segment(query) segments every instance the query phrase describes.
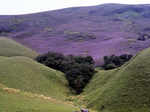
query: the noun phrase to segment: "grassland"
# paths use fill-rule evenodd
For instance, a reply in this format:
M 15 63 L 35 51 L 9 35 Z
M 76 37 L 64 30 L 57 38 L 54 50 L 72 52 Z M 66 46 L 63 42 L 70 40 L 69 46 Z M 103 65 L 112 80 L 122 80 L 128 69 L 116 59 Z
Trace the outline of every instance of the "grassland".
M 69 95 L 70 97 L 70 91 L 69 89 L 67 80 L 65 78 L 63 73 L 47 67 L 43 65 L 38 63 L 31 58 L 37 57 L 37 53 L 23 46 L 12 40 L 5 38 L 0 38 L 0 112 L 71 112 L 77 110 L 77 108 L 70 102 L 66 100 Z
M 66 104 L 62 102 L 60 102 L 53 100 L 54 101 L 45 99 L 38 97 L 40 98 L 36 97 L 33 97 L 33 94 L 28 94 L 21 91 L 17 92 L 17 89 L 15 93 L 15 88 L 12 92 L 11 88 L 10 91 L 7 87 L 7 89 L 2 87 L 1 85 L 0 87 L 0 112 L 72 112 L 76 110 L 77 110 L 77 108 L 69 104 Z
M 150 100 L 150 85 L 149 87 L 150 81 L 150 48 L 141 52 L 130 61 L 123 66 L 119 68 L 114 70 L 106 71 L 100 70 L 94 77 L 86 88 L 84 93 L 83 96 L 84 96 L 86 101 L 86 105 L 90 108 L 96 109 L 100 112 L 149 112 Z
M 68 84 L 65 78 L 63 73 L 60 72 L 49 68 L 44 66 L 45 65 L 40 64 L 29 58 L 25 57 L 0 57 L 0 76 L 1 74 L 0 81 L 1 83 L 11 88 L 14 88 L 29 92 L 46 95 L 47 96 L 49 96 L 60 99 L 65 99 L 66 97 L 69 93 Z
M 34 61 L 33 59 L 36 55 L 36 52 L 34 55 L 28 55 L 29 52 L 23 53 L 22 52 L 25 47 L 21 48 L 23 46 L 19 44 L 16 48 L 17 43 L 8 39 L 0 38 L 0 100 L 0 112 L 71 112 L 78 109 L 71 104 L 68 104 L 68 100 L 73 101 L 78 107 L 85 105 L 89 108 L 95 110 L 99 112 L 150 112 L 149 108 L 150 106 L 150 70 L 150 48 L 146 49 L 139 53 L 123 66 L 119 68 L 112 70 L 105 71 L 96 69 L 98 71 L 85 89 L 83 94 L 80 96 L 70 96 L 70 92 L 68 87 L 68 83 L 65 78 L 63 73 L 60 72 L 47 67 Z M 32 50 L 29 50 L 30 52 L 32 54 Z
M 25 47 L 22 45 L 10 39 L 6 38 L 0 37 L 0 56 L 5 56 L 9 57 L 16 56 L 24 56 L 32 58 L 35 58 L 37 55 L 38 54 L 34 51 L 26 47 Z
M 0 112 L 71 112 L 76 110 L 77 108 L 73 106 L 70 102 L 66 101 L 67 96 L 69 96 L 70 92 L 68 87 L 68 83 L 65 78 L 63 73 L 47 67 L 43 65 L 38 63 L 31 58 L 37 57 L 37 53 L 25 47 L 10 39 L 4 38 L 0 38 Z

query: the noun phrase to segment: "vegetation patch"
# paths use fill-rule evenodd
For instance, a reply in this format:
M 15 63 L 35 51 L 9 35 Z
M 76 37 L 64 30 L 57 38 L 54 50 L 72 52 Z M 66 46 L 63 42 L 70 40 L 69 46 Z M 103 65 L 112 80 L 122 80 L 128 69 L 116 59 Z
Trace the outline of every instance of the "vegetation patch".
M 8 28 L 1 27 L 0 30 L 0 34 L 5 33 L 10 33 L 12 30 Z
M 137 40 L 142 41 L 146 41 L 146 40 L 150 39 L 150 35 L 148 34 L 140 34 Z
M 67 40 L 78 41 L 86 41 L 96 39 L 96 36 L 94 34 L 79 32 L 65 31 L 64 33 Z
M 51 27 L 45 27 L 43 31 L 46 32 L 52 32 L 53 30 L 53 28 Z
M 119 67 L 125 63 L 125 62 L 129 61 L 132 57 L 132 55 L 128 54 L 123 54 L 119 56 L 112 55 L 110 56 L 104 56 L 104 65 L 102 67 L 106 70 L 113 69 Z
M 48 53 L 41 55 L 36 58 L 37 61 L 47 66 L 61 71 L 65 73 L 66 75 L 66 77 L 69 83 L 69 86 L 75 90 L 77 94 L 81 93 L 83 90 L 83 89 L 92 77 L 93 76 L 95 72 L 94 67 L 94 61 L 91 56 L 81 57 L 83 56 L 72 56 L 74 55 L 64 56 L 63 54 L 54 52 L 48 52 Z

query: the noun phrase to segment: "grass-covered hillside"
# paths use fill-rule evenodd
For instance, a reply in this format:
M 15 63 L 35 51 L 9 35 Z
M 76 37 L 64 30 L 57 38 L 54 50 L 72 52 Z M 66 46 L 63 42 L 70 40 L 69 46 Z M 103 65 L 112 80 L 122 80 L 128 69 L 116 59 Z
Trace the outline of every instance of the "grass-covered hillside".
M 71 112 L 77 110 L 77 108 L 70 102 L 66 101 L 67 97 L 70 93 L 67 80 L 65 78 L 63 73 L 47 67 L 43 65 L 38 63 L 31 58 L 36 58 L 37 54 L 37 53 L 25 47 L 10 39 L 4 38 L 0 38 L 0 112 Z
M 37 95 L 25 92 L 22 92 L 22 91 L 10 88 L 8 88 L 0 86 L 0 112 L 72 112 L 76 110 L 77 110 L 77 108 L 69 104 L 62 102 L 60 102 L 56 100 L 50 99 L 52 98 L 47 98 L 43 96 L 39 95 L 39 96 Z
M 0 56 L 4 56 L 8 57 L 15 56 L 24 56 L 32 58 L 35 58 L 37 55 L 38 54 L 34 51 L 33 51 L 30 49 L 26 47 L 25 47 L 22 45 L 10 39 L 2 37 L 0 37 Z
M 85 96 L 86 101 L 89 108 L 93 108 L 99 111 L 100 112 L 149 112 L 150 100 L 150 85 L 149 87 L 150 81 L 150 48 L 141 52 L 135 57 L 130 61 L 123 66 L 119 68 L 114 70 L 106 71 L 100 70 L 93 78 L 85 90 L 84 94 Z
M 65 96 L 69 93 L 68 84 L 65 78 L 63 73 L 57 71 L 44 66 L 45 65 L 40 64 L 29 58 L 25 57 L 0 57 L 0 83 L 1 83 L 11 88 L 14 88 L 29 92 L 40 94 L 45 94 L 43 95 L 49 96 L 60 99 L 65 99 Z

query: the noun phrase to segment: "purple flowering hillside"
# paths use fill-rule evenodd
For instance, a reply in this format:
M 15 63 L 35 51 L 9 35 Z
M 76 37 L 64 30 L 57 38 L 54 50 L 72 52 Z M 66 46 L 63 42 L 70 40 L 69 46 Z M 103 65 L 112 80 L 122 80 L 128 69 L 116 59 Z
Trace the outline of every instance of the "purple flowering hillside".
M 102 5 L 86 7 L 81 7 L 69 8 L 58 10 L 44 12 L 32 14 L 24 15 L 14 15 L 10 16 L 0 15 L 0 35 L 10 37 L 15 40 L 35 50 L 40 53 L 44 53 L 48 51 L 53 51 L 60 52 L 65 54 L 84 55 L 91 55 L 97 60 L 105 55 L 109 55 L 113 54 L 118 55 L 125 53 L 130 54 L 134 54 L 141 50 L 150 46 L 150 5 L 133 5 L 111 4 L 104 4 Z

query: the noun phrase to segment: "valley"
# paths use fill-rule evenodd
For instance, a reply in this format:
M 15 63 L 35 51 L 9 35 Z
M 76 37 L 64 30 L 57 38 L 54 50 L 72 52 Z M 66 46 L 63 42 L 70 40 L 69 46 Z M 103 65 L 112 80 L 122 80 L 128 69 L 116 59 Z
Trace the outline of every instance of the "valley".
M 90 112 L 149 112 L 150 100 L 150 49 L 150 17 L 149 15 L 150 5 L 134 5 L 112 4 L 105 4 L 101 5 L 84 7 L 76 7 L 50 11 L 23 15 L 1 15 L 0 18 L 0 112 L 81 112 L 81 109 L 85 108 Z

